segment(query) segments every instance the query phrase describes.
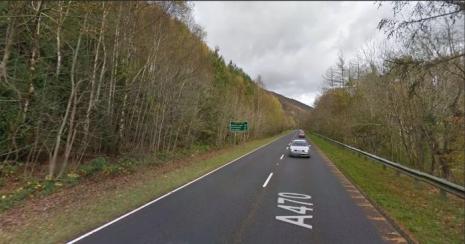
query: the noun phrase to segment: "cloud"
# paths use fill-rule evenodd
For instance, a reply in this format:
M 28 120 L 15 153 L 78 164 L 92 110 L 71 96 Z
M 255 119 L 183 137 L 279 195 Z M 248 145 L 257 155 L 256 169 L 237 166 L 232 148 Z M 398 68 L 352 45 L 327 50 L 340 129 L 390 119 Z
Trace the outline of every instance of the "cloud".
M 376 28 L 379 21 L 386 13 L 386 8 L 377 9 L 376 5 L 371 2 L 195 2 L 193 12 L 195 21 L 204 28 L 207 33 L 206 42 L 212 48 L 219 46 L 220 52 L 227 60 L 231 60 L 245 71 L 252 77 L 262 76 L 266 88 L 310 105 L 312 105 L 322 86 L 322 76 L 327 68 L 335 63 L 338 51 L 342 50 L 346 57 L 354 56 L 361 47 L 370 40 L 382 38 L 382 34 Z

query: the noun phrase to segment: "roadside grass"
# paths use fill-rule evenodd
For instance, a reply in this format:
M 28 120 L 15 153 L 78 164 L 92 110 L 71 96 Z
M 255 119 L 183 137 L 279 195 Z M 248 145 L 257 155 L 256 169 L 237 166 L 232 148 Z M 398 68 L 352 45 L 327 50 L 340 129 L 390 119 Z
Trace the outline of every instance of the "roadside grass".
M 147 165 L 160 164 L 187 157 L 189 155 L 196 155 L 207 152 L 211 148 L 207 145 L 195 145 L 190 148 L 178 150 L 174 153 L 158 153 L 155 155 L 150 154 L 120 155 L 119 157 L 111 159 L 109 157 L 99 156 L 87 162 L 76 167 L 71 167 L 68 173 L 61 177 L 53 180 L 38 176 L 26 178 L 20 178 L 20 168 L 15 165 L 0 165 L 0 214 L 3 212 L 22 204 L 24 202 L 33 197 L 50 195 L 63 189 L 71 187 L 90 179 L 101 179 L 107 177 L 114 177 L 131 174 L 139 168 Z M 6 189 L 1 186 L 7 186 Z M 7 183 L 2 185 L 5 181 Z
M 251 141 L 243 144 L 222 149 L 215 155 L 200 156 L 192 158 L 188 157 L 184 158 L 182 165 L 170 168 L 161 172 L 156 167 L 148 165 L 136 172 L 130 177 L 131 181 L 126 184 L 121 184 L 116 187 L 79 199 L 78 203 L 74 202 L 67 206 L 60 206 L 49 211 L 44 215 L 28 216 L 27 224 L 6 230 L 0 227 L 0 243 L 61 243 L 74 238 L 154 199 L 224 164 L 282 136 L 290 132 L 287 131 L 275 136 Z
M 465 221 L 464 200 L 449 194 L 447 195 L 447 199 L 441 199 L 440 195 L 438 190 L 427 184 L 422 182 L 416 182 L 410 177 L 402 174 L 398 175 L 393 169 L 388 168 L 384 169 L 381 164 L 359 156 L 346 149 L 344 149 L 313 134 L 308 133 L 313 141 L 342 172 L 348 178 L 376 205 L 399 226 L 420 243 L 464 243 L 465 239 L 464 221 Z

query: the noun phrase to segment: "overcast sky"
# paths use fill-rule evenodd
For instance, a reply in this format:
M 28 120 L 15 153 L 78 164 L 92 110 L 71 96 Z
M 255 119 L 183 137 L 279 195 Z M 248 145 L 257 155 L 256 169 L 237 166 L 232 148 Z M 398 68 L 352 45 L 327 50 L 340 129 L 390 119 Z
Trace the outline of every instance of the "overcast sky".
M 264 81 L 266 89 L 274 91 L 302 102 L 311 105 L 322 89 L 322 76 L 328 67 L 336 62 L 338 51 L 342 50 L 346 58 L 354 56 L 361 47 L 366 43 L 383 39 L 385 34 L 376 29 L 379 20 L 391 12 L 390 5 L 387 3 L 379 9 L 373 2 L 195 2 L 193 12 L 195 21 L 207 31 L 206 42 L 212 49 L 218 46 L 221 54 L 228 63 L 230 59 L 253 78 L 260 74 Z

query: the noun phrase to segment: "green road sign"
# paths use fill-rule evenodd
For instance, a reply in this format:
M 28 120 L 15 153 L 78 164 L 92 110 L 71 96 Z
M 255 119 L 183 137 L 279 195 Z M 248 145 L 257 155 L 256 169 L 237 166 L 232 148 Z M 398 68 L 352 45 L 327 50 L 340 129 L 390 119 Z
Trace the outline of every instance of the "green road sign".
M 234 121 L 236 122 L 231 121 L 229 125 L 229 130 L 232 132 L 243 132 L 248 130 L 248 123 L 246 122 L 242 122 Z

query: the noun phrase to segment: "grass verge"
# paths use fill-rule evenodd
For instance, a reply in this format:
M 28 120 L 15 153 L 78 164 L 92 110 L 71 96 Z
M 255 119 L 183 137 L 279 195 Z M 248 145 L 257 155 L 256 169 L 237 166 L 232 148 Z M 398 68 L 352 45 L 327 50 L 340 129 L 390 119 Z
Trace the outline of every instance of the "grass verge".
M 346 149 L 344 149 L 311 133 L 311 139 L 343 173 L 347 177 L 379 208 L 395 222 L 399 226 L 406 231 L 421 243 L 464 243 L 465 239 L 464 221 L 465 215 L 464 206 L 464 200 L 448 194 L 447 200 L 441 198 L 438 190 L 422 182 L 417 182 L 409 176 L 403 175 L 399 175 L 393 170 L 389 168 L 384 169 L 381 164 L 359 156 Z
M 22 207 L 27 219 L 24 224 L 18 225 L 13 228 L 5 228 L 0 225 L 0 243 L 58 243 L 66 241 L 86 232 L 127 212 L 208 172 L 258 147 L 270 142 L 288 133 L 285 132 L 277 136 L 255 140 L 239 145 L 191 158 L 186 158 L 176 165 L 172 163 L 171 167 L 148 166 L 116 182 L 109 183 L 95 182 L 93 184 L 103 185 L 107 183 L 108 187 L 98 187 L 92 191 L 80 189 L 88 187 L 92 184 L 86 186 L 80 185 L 75 187 L 76 192 L 61 192 L 66 196 L 72 195 L 77 199 L 65 201 L 66 203 L 39 213 L 30 210 L 31 206 L 26 205 Z M 81 190 L 87 194 L 77 195 Z

